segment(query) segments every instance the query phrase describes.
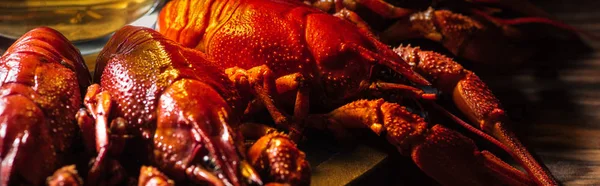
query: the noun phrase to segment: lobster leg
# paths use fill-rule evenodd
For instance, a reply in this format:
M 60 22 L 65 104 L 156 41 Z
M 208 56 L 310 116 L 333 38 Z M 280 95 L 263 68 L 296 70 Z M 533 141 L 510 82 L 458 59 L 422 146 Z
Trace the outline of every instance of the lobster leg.
M 306 86 L 306 81 L 302 75 L 298 73 L 283 76 L 279 78 L 275 79 L 271 70 L 266 65 L 262 65 L 248 70 L 244 70 L 236 67 L 226 69 L 226 73 L 233 82 L 240 88 L 241 92 L 252 92 L 268 111 L 276 124 L 290 131 L 292 139 L 299 140 L 302 133 L 302 127 L 295 121 L 299 118 L 303 118 L 308 115 L 309 105 L 309 86 Z M 294 106 L 294 112 L 292 120 L 290 121 L 289 116 L 279 109 L 271 97 L 280 95 L 291 91 L 296 91 L 296 100 Z
M 467 117 L 471 122 L 476 123 L 481 131 L 491 135 L 502 143 L 509 152 L 527 171 L 531 176 L 535 177 L 535 181 L 539 184 L 546 185 L 556 185 L 556 182 L 547 169 L 538 163 L 506 125 L 507 117 L 499 102 L 486 85 L 472 72 L 465 69 L 459 64 L 447 57 L 437 53 L 429 51 L 422 51 L 418 48 L 406 47 L 401 46 L 394 50 L 402 57 L 407 60 L 411 60 L 417 71 L 421 72 L 431 78 L 434 86 L 443 91 L 448 93 L 452 92 L 453 99 L 456 105 Z
M 492 184 L 505 185 L 526 185 L 532 183 L 527 176 L 516 169 L 503 162 L 488 152 L 478 150 L 473 141 L 457 132 L 447 129 L 438 124 L 429 129 L 423 118 L 409 112 L 402 106 L 380 100 L 361 100 L 350 103 L 324 115 L 311 115 L 307 122 L 317 128 L 330 130 L 336 133 L 351 128 L 369 128 L 377 134 L 383 136 L 403 154 L 411 156 L 413 160 L 424 172 L 444 185 L 488 185 Z
M 101 176 L 106 166 L 105 165 L 108 158 L 108 147 L 109 143 L 108 132 L 108 115 L 111 102 L 109 94 L 105 92 L 101 93 L 100 88 L 98 84 L 94 84 L 89 87 L 84 99 L 84 103 L 89 113 L 94 119 L 90 118 L 88 114 L 78 114 L 78 122 L 83 122 L 78 124 L 82 130 L 88 130 L 92 128 L 93 132 L 87 131 L 82 131 L 83 134 L 94 134 L 94 142 L 97 155 L 92 166 L 89 171 L 86 179 L 92 183 L 100 183 Z M 89 121 L 95 121 L 92 123 Z
M 84 108 L 82 108 L 77 112 L 76 116 L 77 122 L 79 126 L 82 136 L 86 150 L 90 153 L 94 153 L 96 147 L 95 132 L 94 127 L 95 127 L 94 123 L 95 123 L 94 119 L 91 115 L 90 117 L 88 110 Z
M 98 84 L 94 84 L 89 87 L 84 100 L 84 104 L 88 110 L 82 109 L 77 114 L 77 121 L 84 136 L 84 142 L 89 151 L 95 148 L 97 155 L 88 173 L 86 180 L 91 183 L 101 183 L 101 177 L 106 173 L 110 173 L 109 183 L 118 183 L 123 181 L 124 176 L 123 168 L 117 161 L 110 158 L 109 156 L 116 157 L 121 153 L 124 147 L 126 135 L 126 121 L 122 118 L 114 118 L 108 126 L 108 114 L 110 110 L 112 102 L 109 93 L 104 91 L 100 93 Z M 113 137 L 109 138 L 109 127 Z
M 291 91 L 296 91 L 296 99 L 294 105 L 294 109 L 293 118 L 303 118 L 308 116 L 309 106 L 309 96 L 310 88 L 307 84 L 306 79 L 299 73 L 296 73 L 288 75 L 275 79 L 278 94 L 282 94 Z
M 101 152 L 105 151 L 109 143 L 108 134 L 108 116 L 112 103 L 109 92 L 100 92 L 100 87 L 97 83 L 89 87 L 84 99 L 84 104 L 88 111 L 92 116 L 95 120 L 95 124 L 94 129 L 95 133 L 95 143 L 96 151 L 100 153 Z M 87 125 L 89 124 L 80 124 L 80 126 Z M 89 120 L 81 118 L 82 121 Z
M 287 116 L 277 108 L 272 98 L 268 97 L 275 94 L 276 90 L 275 79 L 271 70 L 264 65 L 263 66 L 255 67 L 250 70 L 247 70 L 236 67 L 226 69 L 225 72 L 229 77 L 235 84 L 241 92 L 251 92 L 266 108 L 272 117 L 276 124 L 280 125 L 284 125 L 284 123 L 287 123 Z

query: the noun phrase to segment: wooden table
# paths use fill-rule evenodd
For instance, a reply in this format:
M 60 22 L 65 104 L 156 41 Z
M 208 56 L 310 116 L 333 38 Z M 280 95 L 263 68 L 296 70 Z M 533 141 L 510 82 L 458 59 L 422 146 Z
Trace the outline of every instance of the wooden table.
M 503 102 L 509 106 L 522 106 L 524 119 L 518 123 L 523 126 L 521 134 L 558 180 L 565 185 L 600 185 L 600 40 L 585 40 L 590 48 L 585 49 L 577 46 L 555 47 L 558 51 L 554 53 L 548 53 L 547 57 L 541 57 L 531 63 L 533 68 L 526 68 L 509 77 L 498 77 L 488 81 Z M 600 1 L 594 0 L 578 0 L 570 1 L 550 0 L 540 1 L 534 2 L 561 20 L 584 31 L 600 36 Z

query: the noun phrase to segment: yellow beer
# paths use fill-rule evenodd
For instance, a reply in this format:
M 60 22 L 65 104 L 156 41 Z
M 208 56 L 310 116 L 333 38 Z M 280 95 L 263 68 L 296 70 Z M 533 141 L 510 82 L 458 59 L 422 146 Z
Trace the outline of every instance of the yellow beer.
M 48 26 L 59 31 L 72 41 L 80 41 L 94 39 L 110 34 L 123 26 L 136 20 L 148 12 L 160 0 L 0 0 L 0 35 L 10 38 L 17 38 L 26 32 L 36 27 L 43 26 Z

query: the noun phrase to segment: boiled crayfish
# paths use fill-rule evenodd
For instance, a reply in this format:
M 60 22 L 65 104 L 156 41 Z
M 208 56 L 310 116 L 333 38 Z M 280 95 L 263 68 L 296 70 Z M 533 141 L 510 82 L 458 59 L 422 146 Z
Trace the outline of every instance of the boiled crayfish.
M 533 53 L 538 51 L 539 41 L 546 37 L 559 38 L 554 36 L 560 35 L 570 37 L 582 32 L 573 27 L 552 19 L 549 14 L 525 0 L 520 1 L 510 0 L 439 0 L 435 1 L 367 0 L 311 0 L 306 2 L 320 9 L 352 21 L 377 33 L 380 39 L 387 44 L 396 44 L 410 39 L 423 38 L 439 43 L 454 55 L 476 63 L 483 67 L 488 66 L 495 67 L 514 66 L 531 58 Z M 547 29 L 530 29 L 536 26 Z
M 305 3 L 310 4 L 326 12 L 334 12 L 346 8 L 352 10 L 354 10 L 361 6 L 365 7 L 383 17 L 390 18 L 396 18 L 408 16 L 420 9 L 430 6 L 449 6 L 460 7 L 463 9 L 470 9 L 481 8 L 485 6 L 500 7 L 500 8 L 510 10 L 527 16 L 544 17 L 549 17 L 549 14 L 532 4 L 526 0 L 425 0 L 415 1 L 391 0 L 387 1 L 381 0 L 306 0 Z
M 160 14 L 158 28 L 161 33 L 185 46 L 204 52 L 222 66 L 242 95 L 252 95 L 260 104 L 249 104 L 246 113 L 251 113 L 258 108 L 266 108 L 279 128 L 287 129 L 294 140 L 298 140 L 305 126 L 312 126 L 340 132 L 345 128 L 369 128 L 378 134 L 383 135 L 403 153 L 412 155 L 414 161 L 427 174 L 443 184 L 449 185 L 500 184 L 529 184 L 533 182 L 542 185 L 556 185 L 554 178 L 530 154 L 506 126 L 506 117 L 498 101 L 480 79 L 472 72 L 464 69 L 451 59 L 436 53 L 410 48 L 402 48 L 395 52 L 375 38 L 368 30 L 353 23 L 333 16 L 297 1 L 254 0 L 223 1 L 219 0 L 176 0 L 168 3 Z M 400 105 L 382 100 L 358 100 L 377 91 L 404 91 L 409 97 L 430 100 L 436 97 L 410 85 L 430 86 L 429 80 L 437 88 L 451 94 L 457 106 L 473 122 L 477 123 L 477 129 L 461 122 L 466 127 L 507 150 L 525 169 L 531 177 L 527 177 L 489 153 L 478 151 L 471 140 L 458 133 L 437 125 L 431 127 L 418 116 L 412 114 Z M 393 70 L 409 81 L 386 82 L 378 81 L 384 75 L 380 74 L 380 68 Z M 322 112 L 335 111 L 319 115 L 314 108 L 320 108 Z M 290 118 L 286 113 L 290 111 L 294 113 Z
M 51 173 L 64 165 L 77 163 L 79 153 L 73 149 L 80 144 L 79 130 L 74 116 L 82 105 L 82 94 L 91 81 L 88 70 L 78 50 L 62 35 L 56 31 L 49 28 L 43 27 L 31 30 L 14 43 L 0 59 L 0 157 L 1 161 L 0 170 L 0 185 L 16 185 L 21 184 L 42 185 Z
M 140 175 L 140 185 L 159 183 L 169 184 L 171 179 L 179 183 L 186 183 L 220 185 L 251 185 L 264 183 L 257 173 L 244 159 L 245 152 L 240 141 L 242 137 L 238 129 L 240 124 L 239 117 L 243 111 L 243 101 L 234 85 L 217 64 L 198 51 L 186 48 L 165 38 L 157 32 L 147 28 L 126 26 L 115 33 L 98 56 L 94 80 L 97 84 L 90 86 L 85 97 L 85 105 L 89 113 L 79 113 L 82 128 L 92 129 L 85 133 L 95 136 L 95 144 L 98 154 L 96 161 L 88 177 L 88 182 L 116 179 L 123 176 L 115 175 L 107 179 L 107 170 L 113 169 L 111 162 L 122 164 L 125 169 L 139 170 L 140 165 L 152 165 L 159 169 L 142 168 Z M 273 178 L 263 177 L 266 181 L 294 184 L 293 180 L 309 178 L 296 176 L 296 170 L 309 171 L 308 164 L 295 162 L 303 162 L 303 155 L 290 140 L 280 140 L 281 135 L 267 134 L 264 141 L 279 141 L 278 145 L 258 144 L 254 148 L 259 152 L 250 154 L 252 159 L 259 159 L 270 154 L 283 155 L 278 151 L 285 150 L 285 154 L 298 153 L 299 160 L 278 156 L 260 170 L 274 173 Z M 133 160 L 141 161 L 132 165 L 125 165 Z

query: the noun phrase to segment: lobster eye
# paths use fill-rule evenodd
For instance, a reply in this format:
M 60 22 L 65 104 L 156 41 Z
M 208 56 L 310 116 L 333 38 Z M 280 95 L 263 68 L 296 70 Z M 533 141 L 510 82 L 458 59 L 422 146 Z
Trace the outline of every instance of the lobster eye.
M 210 155 L 207 155 L 203 156 L 203 162 L 206 168 L 210 169 L 215 170 L 215 171 L 220 169 L 220 168 L 216 163 L 215 159 L 210 157 L 208 156 Z

